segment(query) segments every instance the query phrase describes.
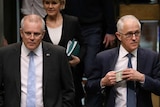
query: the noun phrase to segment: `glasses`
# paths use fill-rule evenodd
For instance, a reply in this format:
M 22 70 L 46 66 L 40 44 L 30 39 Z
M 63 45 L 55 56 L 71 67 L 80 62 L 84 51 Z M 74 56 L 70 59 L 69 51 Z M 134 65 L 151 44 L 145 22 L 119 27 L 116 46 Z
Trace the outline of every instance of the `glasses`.
M 119 32 L 121 35 L 125 35 L 126 38 L 132 38 L 134 34 L 135 37 L 139 37 L 141 33 L 140 31 L 135 31 L 137 32 L 132 33 L 134 32 L 129 32 L 125 34 Z
M 38 32 L 31 33 L 33 32 L 24 32 L 23 30 L 24 35 L 28 37 L 31 37 L 33 35 L 35 37 L 39 37 L 43 34 Z

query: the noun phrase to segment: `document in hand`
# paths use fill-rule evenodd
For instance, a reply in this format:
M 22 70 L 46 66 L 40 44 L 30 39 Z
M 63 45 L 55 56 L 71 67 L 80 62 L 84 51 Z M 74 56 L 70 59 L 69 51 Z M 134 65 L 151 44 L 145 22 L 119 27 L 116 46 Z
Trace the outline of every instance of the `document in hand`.
M 78 42 L 78 40 L 77 42 L 74 38 L 72 41 L 70 39 L 68 42 L 66 51 L 67 55 L 68 56 L 69 56 L 73 55 L 78 56 L 80 50 L 80 46 Z

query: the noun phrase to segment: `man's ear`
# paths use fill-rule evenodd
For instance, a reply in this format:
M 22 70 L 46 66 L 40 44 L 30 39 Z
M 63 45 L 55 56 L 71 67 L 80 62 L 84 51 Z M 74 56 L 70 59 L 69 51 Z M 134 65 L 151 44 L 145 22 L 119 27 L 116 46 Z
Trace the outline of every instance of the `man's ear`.
M 20 35 L 22 38 L 23 35 L 23 31 L 21 27 L 20 29 Z
M 46 32 L 46 30 L 43 30 L 42 36 L 42 40 Z
M 121 41 L 121 36 L 119 32 L 117 32 L 115 33 L 119 41 Z

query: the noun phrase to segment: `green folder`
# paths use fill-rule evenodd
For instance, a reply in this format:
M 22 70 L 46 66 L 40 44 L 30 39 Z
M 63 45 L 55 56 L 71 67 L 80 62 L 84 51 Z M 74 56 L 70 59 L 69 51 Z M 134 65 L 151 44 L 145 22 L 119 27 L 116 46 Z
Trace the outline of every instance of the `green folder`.
M 77 42 L 74 38 L 73 40 L 68 41 L 67 48 L 66 50 L 67 56 L 72 56 L 70 55 L 78 56 L 80 50 L 80 46 L 78 42 L 78 40 Z

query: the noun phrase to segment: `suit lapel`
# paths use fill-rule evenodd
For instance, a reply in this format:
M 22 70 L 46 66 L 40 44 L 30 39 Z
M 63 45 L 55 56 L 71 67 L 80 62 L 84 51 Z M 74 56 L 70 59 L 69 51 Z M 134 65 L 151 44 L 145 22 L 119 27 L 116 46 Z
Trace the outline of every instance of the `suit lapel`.
M 143 51 L 139 48 L 138 47 L 137 58 L 137 70 L 139 71 L 143 71 L 144 67 L 143 69 L 145 63 L 143 62 L 146 60 L 144 60 L 146 56 L 145 55 Z
M 113 62 L 111 66 L 111 70 L 114 70 L 116 63 L 118 59 L 119 53 L 119 48 L 116 48 L 115 55 L 113 54 L 114 55 L 113 58 Z
M 51 61 L 49 61 L 53 59 L 51 58 L 50 58 L 53 53 L 50 52 L 49 46 L 47 46 L 45 42 L 42 42 L 43 58 L 43 72 L 42 70 L 43 74 L 43 79 L 42 77 L 43 81 L 42 79 L 43 82 L 42 86 L 43 84 L 43 93 L 44 97 L 45 95 L 46 90 L 45 92 L 46 88 L 45 90 L 47 82 L 48 77 L 47 79 L 48 71 L 49 68 L 50 70 Z
M 66 20 L 66 16 L 62 14 L 63 18 L 63 22 L 62 26 L 63 24 L 62 29 L 62 33 L 60 41 L 58 45 L 65 47 L 66 47 L 66 45 L 70 36 L 73 36 L 69 34 L 71 33 L 67 32 L 71 30 L 68 29 L 71 28 L 69 23 L 68 25 L 68 20 Z
M 113 53 L 111 59 L 112 59 L 110 63 L 111 65 L 110 66 L 110 70 L 114 70 L 116 64 L 119 54 L 119 46 L 117 49 L 116 47 L 113 51 Z

